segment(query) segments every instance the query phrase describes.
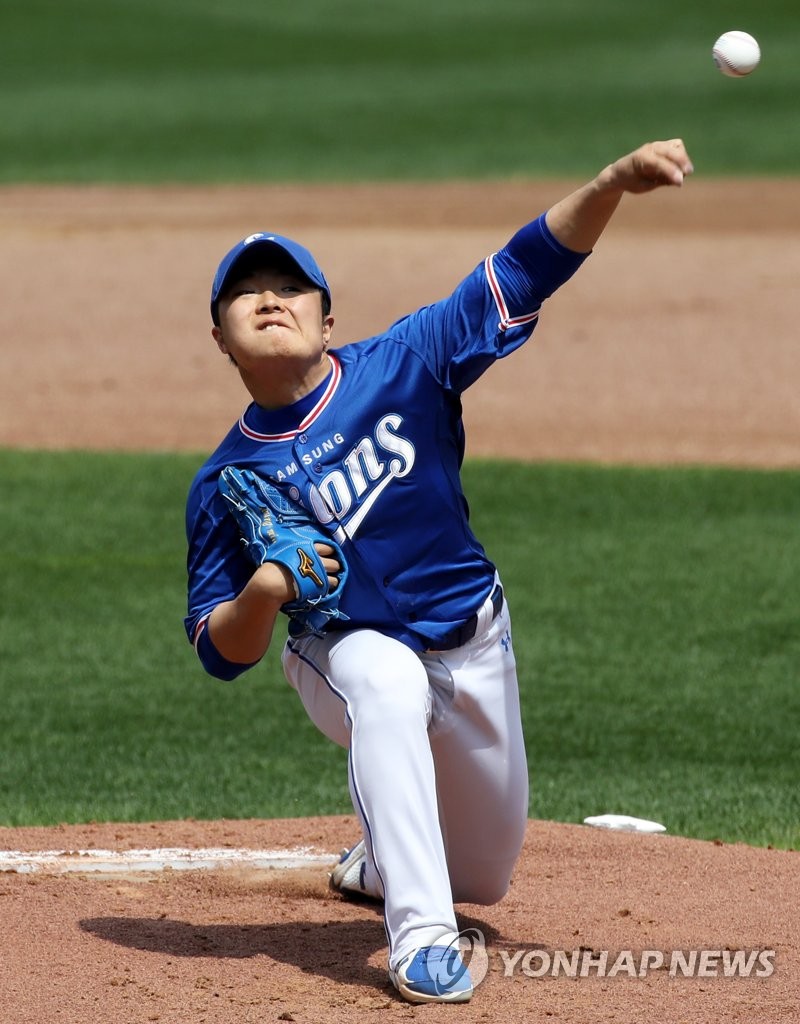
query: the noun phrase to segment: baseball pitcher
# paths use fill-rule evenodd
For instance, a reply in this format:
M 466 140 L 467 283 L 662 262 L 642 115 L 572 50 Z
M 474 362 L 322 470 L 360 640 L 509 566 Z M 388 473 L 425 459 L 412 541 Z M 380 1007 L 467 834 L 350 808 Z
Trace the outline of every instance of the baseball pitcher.
M 693 168 L 680 139 L 647 144 L 618 160 L 520 230 L 501 249 L 482 260 L 447 298 L 409 314 L 376 337 L 332 349 L 331 289 L 311 253 L 291 239 L 259 231 L 235 245 L 218 266 L 211 291 L 212 334 L 221 352 L 234 362 L 252 401 L 195 478 L 187 500 L 188 574 L 187 634 L 207 672 L 231 680 L 263 658 L 280 621 L 285 621 L 282 662 L 286 676 L 318 730 L 348 750 L 349 788 L 363 834 L 332 871 L 331 884 L 339 892 L 383 901 L 390 980 L 410 1002 L 458 1002 L 470 999 L 474 984 L 459 951 L 454 903 L 492 904 L 504 897 L 523 841 L 528 813 L 527 761 L 521 726 L 511 622 L 500 575 L 471 529 L 459 475 L 465 447 L 460 405 L 465 390 L 497 360 L 513 353 L 533 333 L 543 302 L 576 272 L 606 227 L 624 194 L 680 185 Z

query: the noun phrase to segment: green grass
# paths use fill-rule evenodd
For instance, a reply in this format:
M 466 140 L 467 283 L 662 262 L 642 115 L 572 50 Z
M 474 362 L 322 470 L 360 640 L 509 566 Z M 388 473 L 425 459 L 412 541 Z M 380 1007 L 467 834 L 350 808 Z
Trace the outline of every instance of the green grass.
M 5 453 L 0 461 L 0 478 L 6 495 L 2 515 L 0 598 L 0 661 L 3 665 L 0 708 L 0 821 L 9 824 L 70 821 L 305 814 L 315 806 L 345 803 L 346 790 L 334 751 L 311 741 L 312 729 L 274 670 L 268 675 L 252 674 L 241 686 L 229 687 L 204 676 L 182 630 L 185 600 L 183 502 L 196 459 L 161 456 L 125 457 L 92 454 L 44 455 Z M 308 782 L 298 786 L 298 773 L 307 771 Z
M 501 467 L 490 467 L 493 494 L 476 503 L 476 526 L 494 538 L 491 548 L 513 595 L 514 634 L 524 689 L 524 714 L 533 780 L 532 811 L 538 817 L 580 821 L 589 813 L 620 812 L 661 820 L 679 834 L 793 846 L 800 840 L 800 805 L 796 732 L 800 714 L 800 695 L 797 690 L 800 539 L 796 526 L 800 503 L 800 479 L 796 474 L 700 470 L 617 470 L 583 467 L 515 467 L 505 476 Z M 532 541 L 521 550 L 515 539 L 529 535 Z
M 646 139 L 684 135 L 702 174 L 796 174 L 800 169 L 800 135 L 794 131 L 800 22 L 794 2 L 741 0 L 734 11 L 721 0 L 657 0 L 632 6 L 628 0 L 565 0 L 557 5 L 545 0 L 386 0 L 300 0 L 280 7 L 258 0 L 28 0 L 3 12 L 4 51 L 0 69 L 0 182 L 121 181 L 301 181 L 585 175 Z M 727 80 L 713 68 L 710 52 L 716 37 L 728 28 L 745 28 L 761 40 L 763 65 L 747 80 Z
M 800 798 L 797 785 L 800 533 L 800 479 L 796 473 L 692 469 L 639 470 L 469 461 L 464 475 L 477 530 L 501 568 L 512 608 L 532 780 L 531 815 L 564 822 L 608 811 L 656 818 L 676 834 L 788 847 L 800 846 Z M 293 816 L 350 812 L 344 753 L 315 732 L 280 673 L 276 652 L 232 685 L 205 677 L 183 634 L 184 572 L 183 502 L 197 456 L 0 452 L 0 477 L 5 498 L 0 515 L 0 736 L 0 824 L 46 824 L 64 821 Z

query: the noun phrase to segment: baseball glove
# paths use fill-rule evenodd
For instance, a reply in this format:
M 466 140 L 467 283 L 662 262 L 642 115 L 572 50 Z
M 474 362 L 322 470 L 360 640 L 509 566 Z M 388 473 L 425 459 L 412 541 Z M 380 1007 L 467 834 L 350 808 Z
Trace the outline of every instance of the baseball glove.
M 280 607 L 290 618 L 289 631 L 292 636 L 298 637 L 306 633 L 321 635 L 329 621 L 336 618 L 347 618 L 338 608 L 339 600 L 348 572 L 342 549 L 320 530 L 303 507 L 251 471 L 227 466 L 218 477 L 218 488 L 239 528 L 247 556 L 257 567 L 267 561 L 277 563 L 288 569 L 294 582 L 296 598 Z M 341 566 L 335 591 L 330 589 L 327 572 L 315 547 L 315 541 L 329 545 Z

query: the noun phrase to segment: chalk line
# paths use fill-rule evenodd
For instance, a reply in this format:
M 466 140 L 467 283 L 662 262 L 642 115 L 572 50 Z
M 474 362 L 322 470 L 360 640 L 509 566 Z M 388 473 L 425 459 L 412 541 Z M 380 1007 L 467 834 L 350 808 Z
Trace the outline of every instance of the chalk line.
M 166 848 L 117 851 L 100 849 L 28 851 L 0 850 L 0 872 L 59 874 L 71 872 L 109 874 L 138 872 L 158 872 L 166 869 L 179 870 L 220 870 L 228 868 L 245 867 L 253 869 L 294 869 L 324 865 L 329 866 L 336 861 L 336 855 L 313 854 L 307 846 L 289 850 L 263 850 L 220 848 Z

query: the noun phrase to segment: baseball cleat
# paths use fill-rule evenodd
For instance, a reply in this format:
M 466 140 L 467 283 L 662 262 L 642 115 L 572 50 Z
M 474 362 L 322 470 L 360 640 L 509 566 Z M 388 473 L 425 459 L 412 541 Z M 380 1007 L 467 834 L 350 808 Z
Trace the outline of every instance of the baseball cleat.
M 366 872 L 366 847 L 363 839 L 350 849 L 343 849 L 338 863 L 330 874 L 329 883 L 331 889 L 338 892 L 347 897 L 357 897 L 371 899 L 380 899 L 380 897 L 368 889 L 365 882 Z
M 458 948 L 451 946 L 434 946 L 419 948 L 401 960 L 396 969 L 389 969 L 389 977 L 398 992 L 408 1001 L 414 1003 L 445 1002 L 466 1002 L 471 999 L 473 988 L 469 970 L 462 960 Z

